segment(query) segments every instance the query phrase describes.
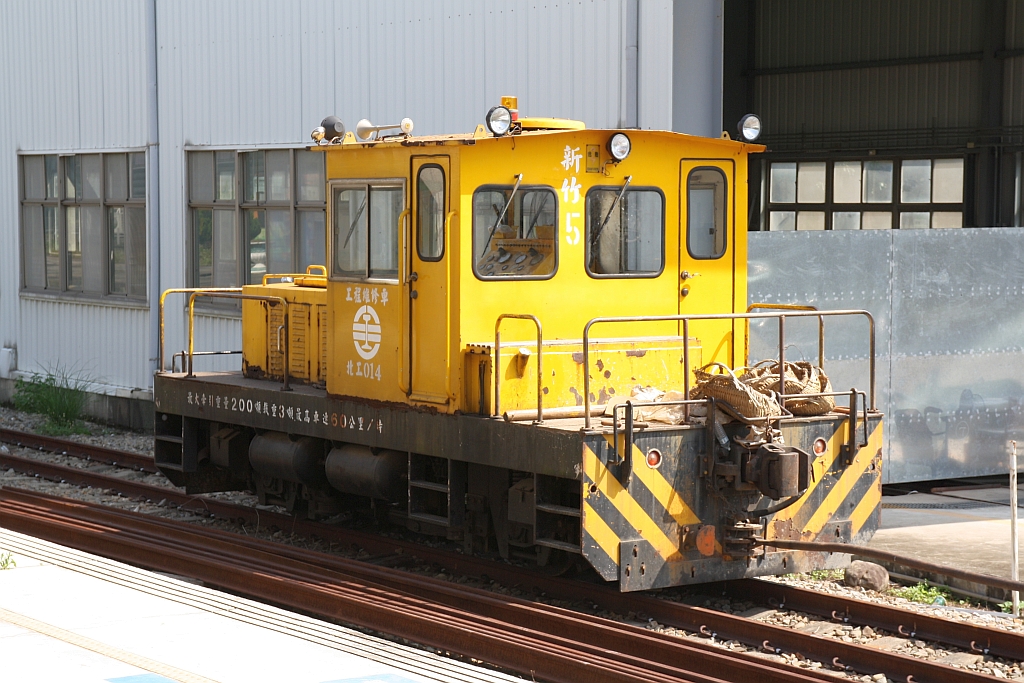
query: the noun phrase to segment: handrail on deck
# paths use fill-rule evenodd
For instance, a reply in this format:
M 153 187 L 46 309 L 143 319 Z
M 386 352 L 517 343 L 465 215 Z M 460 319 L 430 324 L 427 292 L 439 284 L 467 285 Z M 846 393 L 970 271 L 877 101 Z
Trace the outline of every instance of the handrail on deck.
M 536 316 L 529 314 L 501 314 L 497 318 L 495 326 L 495 351 L 494 366 L 495 402 L 493 415 L 501 416 L 500 403 L 500 377 L 501 373 L 500 358 L 501 343 L 500 338 L 500 327 L 502 320 L 507 318 L 516 319 L 532 320 L 537 328 L 537 419 L 534 424 L 541 424 L 543 420 L 542 361 L 542 349 L 543 339 L 541 322 Z
M 689 362 L 689 322 L 693 320 L 726 320 L 779 319 L 779 360 L 780 376 L 779 387 L 780 405 L 784 405 L 785 321 L 787 317 L 791 318 L 862 315 L 869 320 L 869 378 L 871 411 L 876 410 L 875 371 L 875 325 L 873 317 L 867 310 L 839 310 L 810 311 L 798 310 L 791 313 L 746 313 L 691 315 L 603 317 L 592 318 L 585 326 L 583 336 L 584 392 L 585 409 L 584 413 L 585 429 L 591 429 L 589 357 L 590 353 L 590 329 L 594 324 L 645 322 L 681 321 L 683 325 L 684 396 L 689 397 L 689 383 L 691 369 Z
M 247 294 L 219 291 L 194 291 L 189 295 L 188 306 L 189 316 L 188 339 L 188 370 L 187 377 L 194 377 L 193 368 L 194 344 L 194 312 L 195 300 L 199 297 L 222 298 L 241 300 L 265 301 L 273 305 L 282 304 L 284 309 L 283 325 L 279 326 L 277 331 L 278 351 L 283 357 L 283 378 L 282 391 L 290 391 L 288 370 L 289 366 L 288 324 L 289 318 L 289 303 L 284 297 Z M 282 351 L 282 332 L 283 330 L 284 346 Z
M 788 304 L 755 303 L 750 305 L 746 308 L 748 313 L 752 312 L 756 309 L 773 310 L 785 310 L 818 311 L 817 307 L 808 305 Z M 824 367 L 824 320 L 822 316 L 818 316 L 818 333 L 819 367 Z M 745 324 L 744 357 L 749 360 L 749 320 L 745 320 Z
M 242 287 L 233 287 L 231 288 L 174 288 L 165 290 L 161 295 L 159 301 L 159 338 L 158 361 L 158 373 L 165 372 L 164 334 L 165 326 L 165 317 L 164 312 L 165 300 L 169 294 L 177 293 L 210 292 L 242 292 Z
M 262 277 L 262 285 L 267 285 L 268 279 L 277 279 L 301 277 L 305 277 L 309 276 L 327 279 L 327 271 L 326 266 L 316 264 L 312 264 L 306 267 L 306 273 L 265 273 Z M 316 268 L 322 272 L 315 274 L 310 271 Z

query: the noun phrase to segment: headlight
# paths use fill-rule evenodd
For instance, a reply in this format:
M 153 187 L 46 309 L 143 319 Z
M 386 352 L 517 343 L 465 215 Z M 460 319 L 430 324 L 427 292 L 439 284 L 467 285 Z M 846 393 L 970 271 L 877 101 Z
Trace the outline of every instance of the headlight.
M 628 137 L 623 133 L 616 133 L 611 138 L 608 144 L 609 152 L 616 161 L 622 161 L 628 156 L 631 150 L 631 143 Z
M 512 119 L 512 115 L 509 109 L 503 106 L 495 106 L 490 109 L 485 118 L 485 123 L 488 129 L 496 136 L 500 137 L 507 133 L 511 127 Z
M 323 126 L 319 126 L 314 129 L 311 133 L 311 139 L 318 143 L 323 140 L 326 134 L 326 130 Z
M 322 121 L 321 126 L 325 132 L 325 137 L 329 142 L 333 142 L 344 137 L 346 131 L 343 122 L 337 116 L 328 116 Z
M 738 130 L 742 139 L 748 142 L 753 142 L 761 135 L 761 122 L 758 116 L 753 114 L 747 114 L 740 119 L 738 126 Z

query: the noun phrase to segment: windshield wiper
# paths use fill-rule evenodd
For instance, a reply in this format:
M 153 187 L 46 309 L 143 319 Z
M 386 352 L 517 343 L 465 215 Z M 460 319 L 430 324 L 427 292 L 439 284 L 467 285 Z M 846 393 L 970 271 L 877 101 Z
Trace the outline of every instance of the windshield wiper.
M 352 222 L 344 243 L 341 247 L 346 249 L 362 214 L 366 206 L 366 199 L 365 197 L 359 208 L 355 217 Z
M 481 257 L 486 254 L 497 228 L 506 214 L 522 181 L 523 174 L 520 173 L 515 176 L 516 182 L 508 199 L 504 207 L 498 216 L 490 231 L 488 238 L 481 253 Z
M 603 219 L 597 231 L 596 230 L 591 241 L 592 246 L 597 244 L 597 240 L 605 228 L 609 220 L 612 213 L 624 195 L 625 191 L 631 183 L 632 175 L 626 177 L 625 182 Z

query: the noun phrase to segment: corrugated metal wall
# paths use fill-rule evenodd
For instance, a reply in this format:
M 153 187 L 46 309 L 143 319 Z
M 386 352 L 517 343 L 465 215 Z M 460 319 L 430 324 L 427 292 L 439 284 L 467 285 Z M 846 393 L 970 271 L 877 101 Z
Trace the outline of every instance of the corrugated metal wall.
M 975 127 L 979 125 L 985 19 L 982 3 L 974 0 L 935 0 L 931 2 L 892 2 L 888 0 L 865 0 L 854 3 L 823 3 L 812 0 L 767 0 L 756 5 L 754 110 L 763 114 L 772 135 L 828 133 L 875 130 Z M 900 60 L 918 63 L 886 63 Z
M 1024 126 L 1024 54 L 1004 60 L 1004 105 L 1003 120 L 1005 126 Z M 1008 17 L 1005 40 L 1007 50 L 1024 50 L 1024 0 L 1010 0 L 1008 6 Z
M 619 127 L 633 115 L 642 128 L 672 127 L 672 0 L 569 0 L 544 3 L 514 0 L 498 4 L 458 0 L 430 3 L 385 0 L 276 2 L 156 0 L 159 96 L 161 289 L 186 285 L 186 148 L 191 145 L 242 146 L 307 143 L 309 131 L 327 114 L 338 114 L 351 127 L 363 116 L 382 124 L 412 116 L 419 134 L 472 130 L 501 95 L 518 94 L 522 113 L 578 118 L 593 127 Z M 17 151 L 71 151 L 145 146 L 147 139 L 147 0 L 76 2 L 0 2 L 0 223 L 0 343 L 19 346 L 19 369 L 30 370 L 60 361 L 78 361 L 110 388 L 148 387 L 150 338 L 147 312 L 101 305 L 32 301 L 19 295 Z M 197 325 L 197 349 L 239 348 L 238 320 L 205 317 Z M 185 319 L 179 298 L 169 300 L 167 356 L 184 345 Z
M 136 0 L 111 0 L 100 3 L 69 3 L 53 0 L 34 2 L 0 2 L 0 232 L 0 344 L 17 346 L 19 369 L 46 369 L 60 362 L 109 386 L 109 390 L 150 386 L 146 311 L 112 306 L 31 300 L 19 296 L 19 203 L 18 152 L 97 150 L 146 146 L 146 59 L 145 4 Z

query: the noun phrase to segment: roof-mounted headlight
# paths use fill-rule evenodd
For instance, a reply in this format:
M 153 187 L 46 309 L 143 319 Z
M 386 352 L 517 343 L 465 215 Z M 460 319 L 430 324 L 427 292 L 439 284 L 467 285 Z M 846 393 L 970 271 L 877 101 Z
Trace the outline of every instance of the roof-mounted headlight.
M 513 118 L 510 110 L 503 106 L 495 106 L 488 111 L 485 118 L 485 124 L 492 134 L 498 137 L 505 135 L 509 130 L 511 126 Z
M 328 116 L 322 121 L 321 126 L 314 130 L 311 137 L 319 143 L 322 140 L 326 139 L 327 142 L 335 142 L 341 140 L 344 136 L 346 131 L 343 122 L 336 116 Z
M 623 133 L 616 133 L 610 139 L 608 145 L 609 154 L 617 161 L 622 161 L 630 154 L 631 148 L 631 142 L 627 135 Z
M 752 142 L 758 139 L 761 133 L 761 121 L 757 115 L 753 114 L 747 114 L 741 118 L 738 124 L 738 131 L 742 139 L 747 142 Z

